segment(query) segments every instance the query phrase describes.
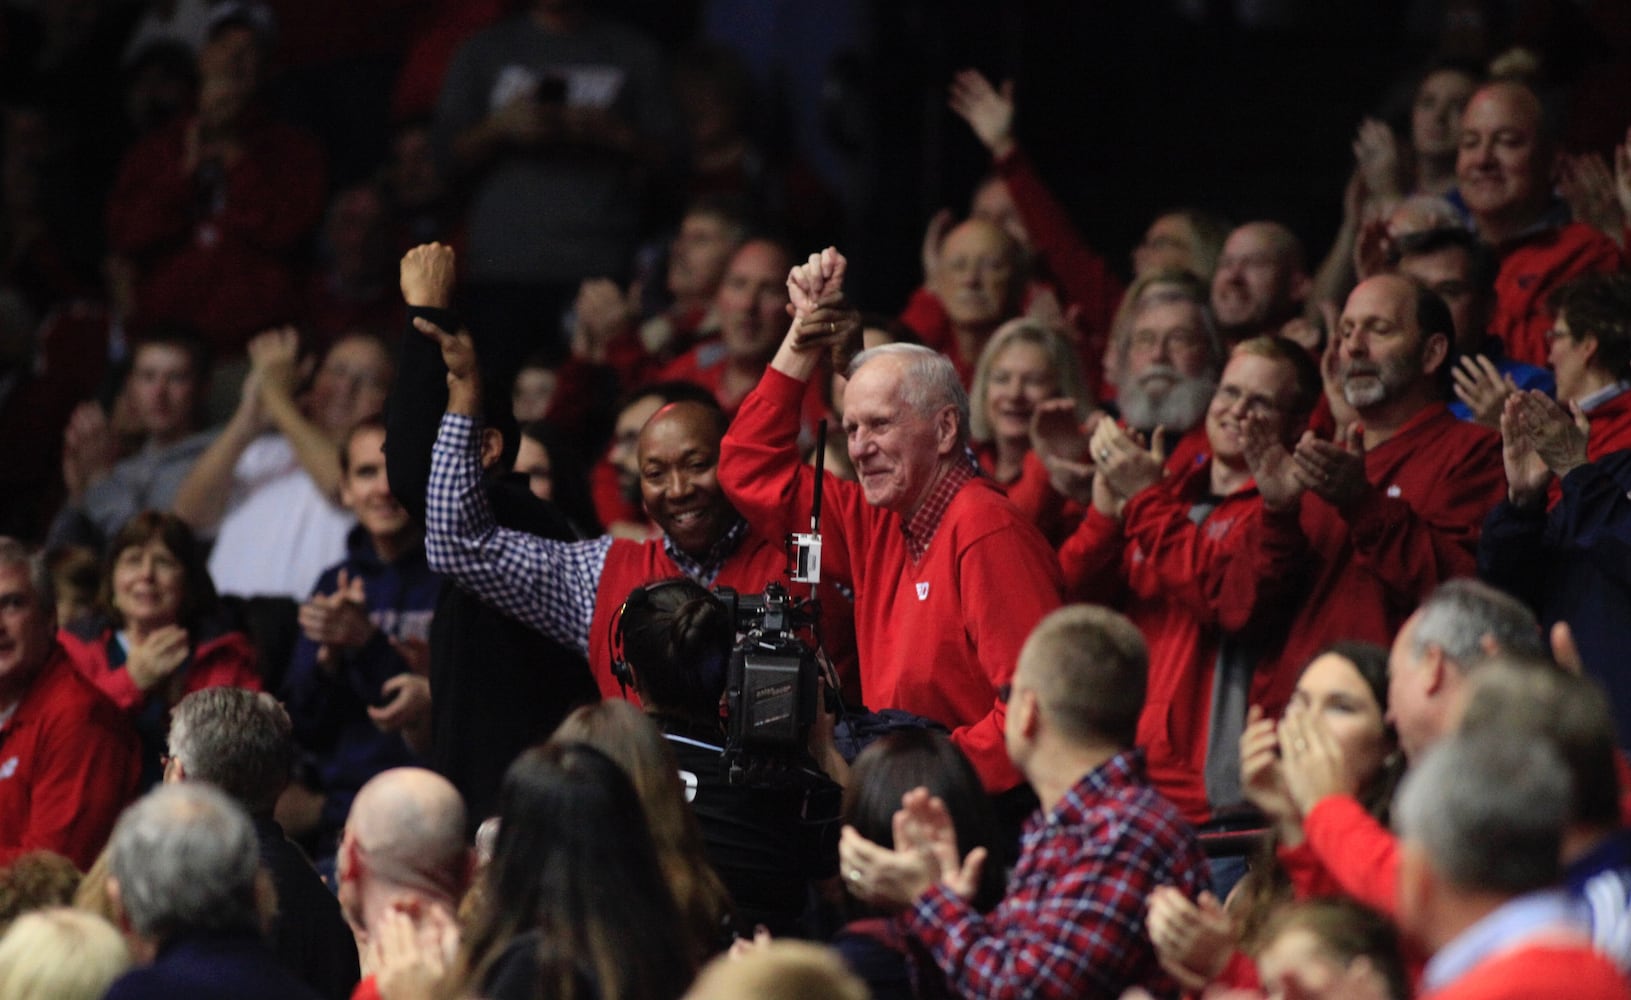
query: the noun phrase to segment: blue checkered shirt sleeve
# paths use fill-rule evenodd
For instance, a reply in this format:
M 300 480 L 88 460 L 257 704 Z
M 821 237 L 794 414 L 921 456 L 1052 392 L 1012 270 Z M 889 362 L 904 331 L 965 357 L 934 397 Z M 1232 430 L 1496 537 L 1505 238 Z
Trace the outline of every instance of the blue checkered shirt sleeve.
M 469 416 L 445 413 L 433 451 L 427 498 L 425 547 L 430 567 L 517 620 L 587 655 L 598 584 L 613 539 L 607 536 L 580 542 L 563 542 L 500 527 L 494 519 L 482 484 L 479 427 Z

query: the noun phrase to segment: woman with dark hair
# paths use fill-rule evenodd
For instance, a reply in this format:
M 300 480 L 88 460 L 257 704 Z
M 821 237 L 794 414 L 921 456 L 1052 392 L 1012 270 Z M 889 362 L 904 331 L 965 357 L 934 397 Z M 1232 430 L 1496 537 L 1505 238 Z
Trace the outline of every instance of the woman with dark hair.
M 581 451 L 562 430 L 546 420 L 533 420 L 522 425 L 514 469 L 516 473 L 526 476 L 529 490 L 538 498 L 554 503 L 585 539 L 603 531 L 590 494 L 588 470 Z
M 1188 988 L 1219 979 L 1238 985 L 1255 985 L 1256 973 L 1246 955 L 1257 953 L 1265 943 L 1264 928 L 1274 912 L 1294 898 L 1302 900 L 1340 893 L 1340 888 L 1305 844 L 1300 816 L 1281 777 L 1276 720 L 1264 718 L 1254 706 L 1241 739 L 1242 781 L 1247 797 L 1267 815 L 1271 831 L 1252 858 L 1250 869 L 1229 899 L 1227 915 L 1211 900 L 1194 903 L 1169 890 L 1156 890 L 1150 909 L 1151 937 L 1167 969 L 1189 970 Z M 1367 810 L 1384 823 L 1405 764 L 1392 725 L 1387 722 L 1387 651 L 1370 643 L 1340 640 L 1319 653 L 1302 669 L 1291 702 L 1312 714 L 1342 748 L 1342 755 Z
M 187 524 L 168 512 L 147 511 L 130 518 L 109 545 L 99 596 L 99 616 L 78 634 L 59 629 L 59 638 L 71 661 L 119 706 L 132 716 L 143 742 L 143 787 L 159 780 L 170 708 L 188 693 L 213 686 L 233 686 L 259 691 L 262 687 L 252 643 L 243 633 L 226 630 L 219 619 L 218 597 L 198 544 Z
M 853 764 L 843 800 L 842 819 L 873 843 L 893 847 L 893 819 L 906 792 L 922 786 L 944 802 L 957 834 L 959 857 L 978 847 L 985 847 L 989 853 L 973 903 L 982 913 L 996 904 L 1002 896 L 1008 859 L 1000 856 L 1002 847 L 991 805 L 970 762 L 945 735 L 929 729 L 906 729 L 888 733 L 866 748 Z M 889 919 L 880 916 L 849 897 L 850 920 L 834 939 L 834 945 L 853 970 L 865 980 L 876 1000 L 919 1000 L 950 995 L 935 961 Z
M 677 578 L 639 587 L 630 594 L 618 619 L 615 669 L 631 685 L 673 749 L 692 805 L 701 826 L 706 854 L 730 891 L 741 928 L 763 925 L 778 936 L 808 934 L 804 921 L 810 881 L 836 871 L 837 787 L 826 775 L 844 773 L 845 766 L 832 743 L 830 716 L 812 727 L 811 756 L 774 783 L 733 780 L 725 756 L 726 731 L 720 708 L 737 627 L 724 603 L 690 578 Z
M 526 751 L 508 768 L 500 795 L 499 827 L 493 860 L 484 871 L 478 903 L 465 934 L 452 996 L 478 995 L 496 1000 L 664 1000 L 682 995 L 696 970 L 691 945 L 661 871 L 640 801 L 630 780 L 616 762 L 584 743 L 549 744 Z
M 630 777 L 644 809 L 660 865 L 677 904 L 686 930 L 695 940 L 694 954 L 700 963 L 730 944 L 731 902 L 728 890 L 706 857 L 700 826 L 694 813 L 687 807 L 676 756 L 655 723 L 629 702 L 609 699 L 577 708 L 562 722 L 551 739 L 555 742 L 580 742 L 600 750 L 619 764 Z

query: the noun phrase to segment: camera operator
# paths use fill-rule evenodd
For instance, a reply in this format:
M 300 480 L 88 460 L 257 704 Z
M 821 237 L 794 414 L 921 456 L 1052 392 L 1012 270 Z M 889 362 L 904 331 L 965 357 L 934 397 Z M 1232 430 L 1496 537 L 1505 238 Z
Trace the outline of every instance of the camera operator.
M 777 935 L 808 935 L 801 922 L 809 895 L 808 882 L 835 874 L 838 787 L 848 770 L 832 741 L 833 718 L 822 710 L 810 730 L 808 757 L 799 762 L 798 781 L 732 783 L 725 752 L 726 732 L 720 708 L 737 627 L 724 603 L 689 578 L 676 578 L 636 588 L 625 603 L 617 625 L 618 662 L 614 668 L 632 686 L 678 756 L 686 795 L 702 826 L 706 853 L 733 896 L 740 929 L 763 925 Z

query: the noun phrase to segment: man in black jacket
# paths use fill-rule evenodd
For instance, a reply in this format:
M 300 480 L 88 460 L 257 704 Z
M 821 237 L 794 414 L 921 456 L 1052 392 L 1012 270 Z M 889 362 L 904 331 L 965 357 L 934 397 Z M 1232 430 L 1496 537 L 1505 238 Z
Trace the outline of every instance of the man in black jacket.
M 496 812 L 498 791 L 505 769 L 520 751 L 545 739 L 572 708 L 600 697 L 582 656 L 519 623 L 450 582 L 444 582 L 430 630 L 430 675 L 433 703 L 432 766 L 456 785 L 465 800 L 471 825 Z M 437 344 L 410 328 L 402 338 L 397 359 L 398 378 L 387 403 L 385 449 L 388 479 L 399 502 L 422 522 L 433 446 L 447 401 L 446 370 Z M 488 420 L 489 438 L 483 453 L 488 501 L 500 526 L 561 540 L 576 540 L 579 535 L 561 511 L 530 493 L 526 477 L 504 473 L 512 463 L 500 460 L 515 451 L 493 427 L 514 426 L 507 413 Z M 423 317 L 447 330 L 463 328 L 450 309 L 454 280 L 452 252 L 435 244 L 413 248 L 402 260 L 400 278 L 410 322 Z M 508 409 L 508 394 L 494 393 L 492 405 Z

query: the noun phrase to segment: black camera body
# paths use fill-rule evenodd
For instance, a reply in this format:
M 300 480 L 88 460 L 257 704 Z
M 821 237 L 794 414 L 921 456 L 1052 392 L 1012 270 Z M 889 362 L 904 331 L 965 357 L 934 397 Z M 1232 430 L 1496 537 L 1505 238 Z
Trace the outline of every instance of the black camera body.
M 822 667 L 815 646 L 800 637 L 800 633 L 816 626 L 815 601 L 794 602 L 784 586 L 772 582 L 761 595 L 742 595 L 727 587 L 715 587 L 714 592 L 729 608 L 739 637 L 728 662 L 725 695 L 727 743 L 725 753 L 733 782 L 757 783 L 768 775 L 799 769 L 807 759 L 807 738 L 819 710 Z

